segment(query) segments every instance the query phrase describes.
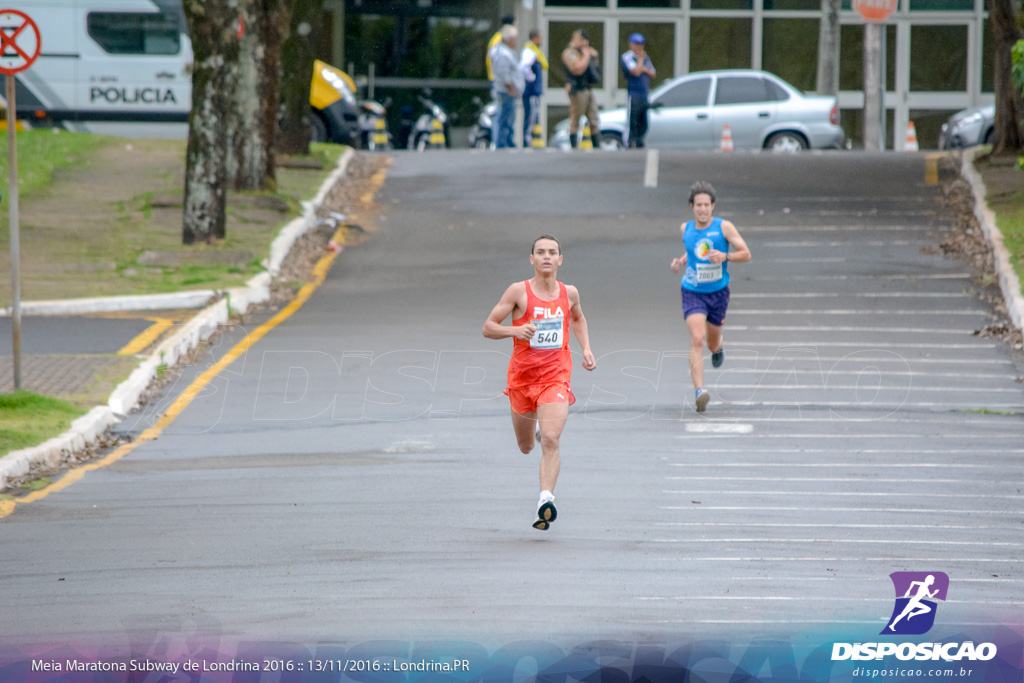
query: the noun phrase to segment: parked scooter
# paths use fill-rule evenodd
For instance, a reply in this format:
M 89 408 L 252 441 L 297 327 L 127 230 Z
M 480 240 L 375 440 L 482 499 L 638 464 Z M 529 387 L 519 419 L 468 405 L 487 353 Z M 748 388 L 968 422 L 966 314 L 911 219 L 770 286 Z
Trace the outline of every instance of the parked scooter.
M 471 147 L 478 149 L 490 149 L 492 141 L 492 129 L 494 117 L 496 114 L 497 106 L 493 101 L 485 105 L 479 97 L 474 97 L 472 102 L 480 108 L 480 112 L 476 123 L 471 127 L 468 140 Z
M 358 103 L 359 115 L 358 121 L 359 125 L 361 147 L 369 151 L 387 150 L 392 148 L 392 137 L 387 128 L 386 120 L 387 108 L 391 103 L 391 99 L 387 97 L 383 103 L 370 100 L 363 100 Z
M 419 102 L 423 105 L 424 111 L 417 119 L 409 133 L 407 142 L 408 148 L 418 151 L 424 151 L 428 149 L 438 149 L 450 146 L 448 115 L 442 106 L 432 99 L 432 95 L 430 89 L 425 89 L 418 97 Z

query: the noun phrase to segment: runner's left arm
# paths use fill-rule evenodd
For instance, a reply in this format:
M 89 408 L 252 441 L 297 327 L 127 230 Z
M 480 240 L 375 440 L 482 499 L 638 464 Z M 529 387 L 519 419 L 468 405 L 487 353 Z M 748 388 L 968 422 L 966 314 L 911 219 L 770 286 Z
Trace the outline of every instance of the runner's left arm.
M 722 231 L 731 248 L 730 252 L 722 252 L 715 250 L 711 250 L 708 254 L 708 260 L 712 263 L 719 263 L 727 260 L 731 263 L 736 262 L 747 262 L 751 260 L 751 253 L 747 245 L 732 222 L 722 220 Z
M 590 347 L 587 322 L 581 307 L 579 292 L 574 286 L 566 286 L 570 304 L 571 331 L 581 346 L 583 357 L 582 367 L 591 372 L 596 366 L 596 361 Z

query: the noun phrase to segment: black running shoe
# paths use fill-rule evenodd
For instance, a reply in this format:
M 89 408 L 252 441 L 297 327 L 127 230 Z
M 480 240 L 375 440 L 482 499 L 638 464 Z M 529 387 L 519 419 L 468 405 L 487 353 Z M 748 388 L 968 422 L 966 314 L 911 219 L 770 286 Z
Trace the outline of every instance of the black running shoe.
M 712 366 L 716 368 L 720 367 L 724 361 L 724 348 L 718 351 L 712 352 L 711 358 Z

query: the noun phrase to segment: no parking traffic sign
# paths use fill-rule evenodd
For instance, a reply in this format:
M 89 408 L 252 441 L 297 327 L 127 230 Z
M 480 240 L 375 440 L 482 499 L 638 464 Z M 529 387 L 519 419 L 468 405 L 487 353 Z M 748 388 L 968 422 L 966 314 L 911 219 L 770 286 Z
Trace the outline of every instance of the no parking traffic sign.
M 10 242 L 12 289 L 12 333 L 14 390 L 21 389 L 21 332 L 19 252 L 18 197 L 16 140 L 14 120 L 16 111 L 14 74 L 29 68 L 39 56 L 41 48 L 41 37 L 38 27 L 28 15 L 16 9 L 1 9 L 0 14 L 0 73 L 6 74 L 6 105 L 8 173 L 8 196 L 10 219 Z
M 11 75 L 27 69 L 38 58 L 41 48 L 41 38 L 39 30 L 35 23 L 29 16 L 18 10 L 10 9 L 2 9 L 0 13 L 0 73 Z

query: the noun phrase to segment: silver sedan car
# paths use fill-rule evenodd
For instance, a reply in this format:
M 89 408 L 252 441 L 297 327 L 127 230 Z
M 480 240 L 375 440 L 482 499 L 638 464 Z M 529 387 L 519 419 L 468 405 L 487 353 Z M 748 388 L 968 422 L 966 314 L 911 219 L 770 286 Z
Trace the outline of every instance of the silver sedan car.
M 697 72 L 682 76 L 660 86 L 650 96 L 649 128 L 645 140 L 647 147 L 700 150 L 719 149 L 724 128 L 728 124 L 735 149 L 770 149 L 776 151 L 797 151 L 809 148 L 835 148 L 843 146 L 846 137 L 839 123 L 839 112 L 836 97 L 807 96 L 773 74 L 755 70 L 721 70 Z M 624 107 L 599 112 L 602 148 L 620 148 L 628 144 L 628 119 Z M 549 144 L 553 147 L 569 148 L 568 119 L 557 124 Z
M 953 115 L 942 125 L 938 142 L 939 150 L 964 148 L 993 142 L 995 109 L 994 104 L 966 109 Z

